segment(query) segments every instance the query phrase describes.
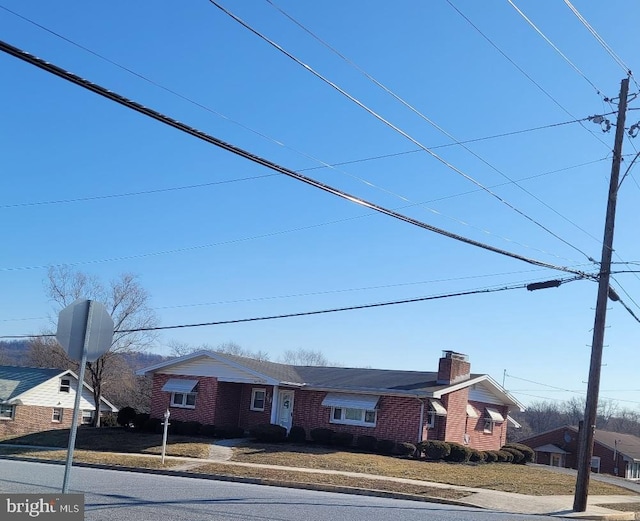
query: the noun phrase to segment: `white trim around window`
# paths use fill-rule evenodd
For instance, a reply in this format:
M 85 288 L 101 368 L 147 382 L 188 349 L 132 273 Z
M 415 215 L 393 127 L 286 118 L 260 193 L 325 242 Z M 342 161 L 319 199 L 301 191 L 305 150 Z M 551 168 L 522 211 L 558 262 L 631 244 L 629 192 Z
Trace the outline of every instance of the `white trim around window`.
M 252 390 L 250 408 L 251 411 L 264 411 L 266 402 L 266 388 L 253 388 Z
M 171 399 L 170 403 L 171 407 L 195 409 L 196 395 L 198 393 L 185 393 L 171 392 Z
M 15 415 L 15 405 L 1 404 L 0 405 L 0 420 L 13 420 Z
M 331 415 L 330 422 L 336 424 L 356 425 L 370 427 L 375 427 L 377 420 L 377 411 L 375 410 L 360 409 L 343 407 L 331 407 Z
M 63 416 L 63 409 L 61 408 L 53 408 L 52 413 L 52 418 L 51 422 L 58 423 L 62 422 Z
M 61 378 L 60 383 L 59 392 L 64 392 L 69 394 L 71 386 L 71 382 L 70 378 Z

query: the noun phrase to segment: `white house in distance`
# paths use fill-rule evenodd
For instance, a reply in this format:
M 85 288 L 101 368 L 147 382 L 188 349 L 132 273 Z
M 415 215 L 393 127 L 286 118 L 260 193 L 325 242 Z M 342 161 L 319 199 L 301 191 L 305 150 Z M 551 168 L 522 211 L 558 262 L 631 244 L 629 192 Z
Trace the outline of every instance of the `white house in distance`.
M 71 427 L 75 397 L 78 390 L 78 378 L 71 370 L 6 366 L 0 366 L 0 437 L 20 435 L 54 429 L 63 429 Z M 80 403 L 81 413 L 78 424 L 91 424 L 96 412 L 91 387 L 84 382 Z M 117 408 L 107 400 L 102 398 L 99 413 L 118 412 Z

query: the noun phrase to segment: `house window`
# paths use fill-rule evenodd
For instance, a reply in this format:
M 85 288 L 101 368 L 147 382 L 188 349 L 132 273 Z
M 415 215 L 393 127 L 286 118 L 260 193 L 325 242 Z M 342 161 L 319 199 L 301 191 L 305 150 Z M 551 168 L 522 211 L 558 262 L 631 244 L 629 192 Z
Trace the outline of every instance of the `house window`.
M 352 425 L 359 425 L 373 427 L 376 425 L 377 414 L 375 410 L 370 410 L 342 407 L 332 407 L 331 414 L 331 423 L 347 424 Z
M 195 408 L 196 393 L 181 393 L 175 392 L 171 394 L 171 406 L 175 407 L 188 408 Z
M 68 393 L 70 392 L 70 379 L 68 378 L 62 378 L 60 381 L 60 385 L 59 392 L 63 392 Z
M 266 391 L 267 390 L 255 388 L 252 389 L 251 402 L 250 410 L 255 411 L 265 411 Z
M 54 422 L 58 423 L 62 421 L 63 413 L 63 409 L 61 408 L 55 408 L 53 409 L 52 418 L 52 422 Z
M 91 425 L 93 422 L 93 411 L 91 410 L 82 410 L 81 423 L 83 425 Z
M 1 405 L 0 406 L 0 420 L 12 420 L 14 417 L 15 410 L 15 406 L 13 405 L 7 405 L 3 404 Z
M 436 416 L 435 412 L 429 411 L 427 414 L 427 419 L 425 425 L 429 428 L 434 428 L 435 426 L 435 418 Z
M 484 427 L 483 432 L 489 434 L 493 433 L 494 426 L 494 422 L 491 418 L 486 418 L 484 422 Z

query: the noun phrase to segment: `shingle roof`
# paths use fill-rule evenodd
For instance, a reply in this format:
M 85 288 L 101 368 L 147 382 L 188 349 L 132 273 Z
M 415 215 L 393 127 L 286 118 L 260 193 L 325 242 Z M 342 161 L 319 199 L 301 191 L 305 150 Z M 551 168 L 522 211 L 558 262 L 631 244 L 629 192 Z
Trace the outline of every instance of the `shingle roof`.
M 278 381 L 318 388 L 365 391 L 410 392 L 415 393 L 420 391 L 429 393 L 443 389 L 450 386 L 436 383 L 438 373 L 432 372 L 375 369 L 315 366 L 295 366 L 263 361 L 227 354 L 215 353 L 216 357 L 226 358 L 234 362 Z M 483 376 L 479 374 L 472 374 L 471 379 Z
M 635 460 L 640 460 L 640 438 L 630 434 L 622 434 L 614 432 L 600 430 L 596 429 L 594 436 L 596 441 Z
M 41 384 L 65 372 L 64 370 L 56 369 L 32 368 L 24 367 L 0 366 L 0 402 L 8 401 Z

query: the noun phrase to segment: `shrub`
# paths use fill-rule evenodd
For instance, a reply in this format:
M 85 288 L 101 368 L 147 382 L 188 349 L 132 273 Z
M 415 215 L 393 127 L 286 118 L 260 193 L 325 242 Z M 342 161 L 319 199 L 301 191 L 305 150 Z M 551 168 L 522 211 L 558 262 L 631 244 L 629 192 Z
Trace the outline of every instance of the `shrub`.
M 416 445 L 412 443 L 408 442 L 402 442 L 397 444 L 397 449 L 400 455 L 405 456 L 415 457 L 417 452 Z
M 244 429 L 234 426 L 225 426 L 221 427 L 217 427 L 215 431 L 216 437 L 224 439 L 229 439 L 242 438 L 245 434 Z
M 524 457 L 523 464 L 526 463 L 533 462 L 535 457 L 535 453 L 532 448 L 526 445 L 518 443 L 509 443 L 505 445 L 505 448 L 512 448 L 517 450 L 523 453 Z
M 300 426 L 292 426 L 290 430 L 287 438 L 289 442 L 296 443 L 304 443 L 306 440 L 306 432 L 304 428 Z
M 378 441 L 376 437 L 369 435 L 360 435 L 356 440 L 356 446 L 361 450 L 368 452 L 375 452 Z
M 310 435 L 313 441 L 320 444 L 327 445 L 331 445 L 331 440 L 335 432 L 331 429 L 325 428 L 315 428 L 310 431 Z
M 116 427 L 117 425 L 117 417 L 115 413 L 108 412 L 101 415 L 100 420 L 100 425 L 103 427 Z
M 496 451 L 497 459 L 498 457 L 498 462 L 506 462 L 508 463 L 513 462 L 514 457 L 511 453 L 500 450 Z
M 151 416 L 147 413 L 137 413 L 133 421 L 133 427 L 137 430 L 141 430 L 145 429 L 146 424 Z
M 216 433 L 216 428 L 214 425 L 208 424 L 202 424 L 200 428 L 200 434 L 201 436 L 210 437 L 215 437 Z
M 163 433 L 163 420 L 156 418 L 150 418 L 145 424 L 144 429 L 145 431 L 153 433 Z
M 450 447 L 450 453 L 445 458 L 445 460 L 451 462 L 464 463 L 468 462 L 471 456 L 472 452 L 470 448 L 460 444 L 456 443 L 449 443 Z
M 182 434 L 183 428 L 183 423 L 185 423 L 181 420 L 171 420 L 170 418 L 169 423 L 169 427 L 168 431 L 169 433 L 174 435 L 178 435 Z
M 507 447 L 505 446 L 500 449 L 501 451 L 506 452 L 512 454 L 513 458 L 512 462 L 516 464 L 524 464 L 524 459 L 525 457 L 523 453 L 519 450 L 511 447 Z
M 419 443 L 418 449 L 425 454 L 428 459 L 437 460 L 443 459 L 447 457 L 450 453 L 451 449 L 449 444 L 441 441 L 434 440 L 432 441 L 424 441 Z
M 332 445 L 340 447 L 351 447 L 353 443 L 354 435 L 348 432 L 335 432 L 332 437 L 331 442 Z
M 264 443 L 278 443 L 286 441 L 287 432 L 286 428 L 279 425 L 267 424 L 261 424 L 250 429 L 250 434 L 256 441 Z
M 395 451 L 396 444 L 393 440 L 382 439 L 377 441 L 376 450 L 379 454 L 387 455 L 391 454 Z
M 486 453 L 475 449 L 471 449 L 470 461 L 473 462 L 480 463 L 484 462 L 486 457 Z
M 498 460 L 498 456 L 496 451 L 486 451 L 484 452 L 485 456 L 485 460 L 487 463 L 491 463 L 499 461 Z
M 124 427 L 130 427 L 136 416 L 136 411 L 131 407 L 127 406 L 119 410 L 117 414 L 117 424 Z
M 199 434 L 202 426 L 200 422 L 196 421 L 187 421 L 183 422 L 181 434 L 189 436 L 195 436 Z

